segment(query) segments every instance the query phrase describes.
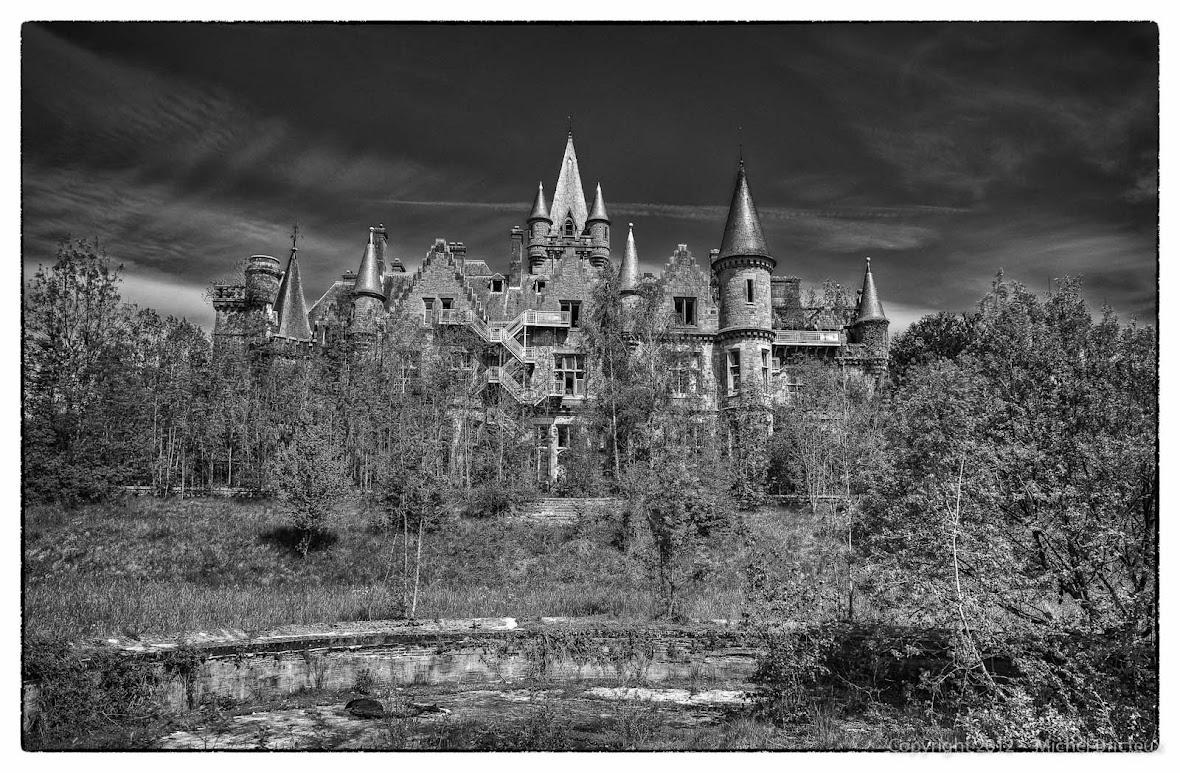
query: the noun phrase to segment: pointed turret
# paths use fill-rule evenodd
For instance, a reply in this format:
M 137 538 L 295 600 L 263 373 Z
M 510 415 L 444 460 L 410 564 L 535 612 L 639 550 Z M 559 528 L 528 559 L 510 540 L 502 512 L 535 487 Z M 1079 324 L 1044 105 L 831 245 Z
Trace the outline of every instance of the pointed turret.
M 591 242 L 591 249 L 589 255 L 591 265 L 600 270 L 610 264 L 610 220 L 607 214 L 600 182 L 596 187 L 596 193 L 591 212 L 587 219 L 587 225 Z
M 640 275 L 636 245 L 633 232 L 633 223 L 628 223 L 628 235 L 623 258 L 619 274 L 619 291 L 623 294 L 632 294 L 637 292 Z
M 370 227 L 369 238 L 358 272 L 354 289 L 354 294 L 358 296 L 370 296 L 384 302 L 383 279 L 379 274 L 376 238 L 376 228 Z
M 599 183 L 596 188 L 596 192 L 593 204 L 589 215 L 587 219 L 588 224 L 598 221 L 609 223 L 610 219 L 607 214 L 602 193 L 601 184 Z
M 536 197 L 530 214 L 526 222 L 530 223 L 541 220 L 552 223 L 546 203 L 543 188 L 543 183 L 539 181 Z
M 587 218 L 587 207 L 571 130 L 568 135 L 566 147 L 558 180 L 555 188 L 552 207 L 549 213 L 558 232 L 564 234 L 567 219 L 572 221 L 573 235 L 580 235 L 585 227 Z
M 719 255 L 719 259 L 735 256 L 757 256 L 770 257 L 754 202 L 749 187 L 743 163 L 740 162 L 737 181 L 733 195 Z
M 312 335 L 296 254 L 298 249 L 292 247 L 287 269 L 283 276 L 274 309 L 278 317 L 278 327 L 275 336 L 302 341 L 311 341 Z
M 873 321 L 883 321 L 888 322 L 880 302 L 871 271 L 871 258 L 866 257 L 866 265 L 862 289 L 858 306 L 857 314 L 854 324 L 858 324 Z

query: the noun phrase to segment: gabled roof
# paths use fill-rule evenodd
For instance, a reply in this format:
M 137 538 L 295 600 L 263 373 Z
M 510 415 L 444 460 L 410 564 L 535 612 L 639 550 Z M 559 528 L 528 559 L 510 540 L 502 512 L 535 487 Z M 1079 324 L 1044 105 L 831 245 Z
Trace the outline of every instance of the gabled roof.
M 385 297 L 382 278 L 379 273 L 378 266 L 377 248 L 375 242 L 375 233 L 376 229 L 371 227 L 369 231 L 369 240 L 366 246 L 357 276 L 354 291 L 356 295 L 365 295 L 377 298 L 384 301 Z
M 868 321 L 888 321 L 883 311 L 871 272 L 871 258 L 866 257 L 866 265 L 862 291 L 855 324 Z
M 538 219 L 552 222 L 545 200 L 543 189 L 543 183 L 539 181 L 537 192 L 531 212 L 527 221 L 539 220 Z
M 292 248 L 286 272 L 283 276 L 274 308 L 278 318 L 277 336 L 303 341 L 310 341 L 312 337 L 296 254 L 297 250 Z
M 744 167 L 740 162 L 737 180 L 730 207 L 718 259 L 734 256 L 759 256 L 770 257 L 756 208 L 749 187 Z
M 563 157 L 561 169 L 554 193 L 552 206 L 549 212 L 552 221 L 558 228 L 562 227 L 568 215 L 573 218 L 576 233 L 580 234 L 584 229 L 588 215 L 586 202 L 571 131 L 568 135 L 566 148 Z
M 637 289 L 640 277 L 636 245 L 633 233 L 633 223 L 628 223 L 628 234 L 625 247 L 624 254 L 619 273 L 619 292 L 631 292 Z
M 606 211 L 600 182 L 596 187 L 596 192 L 593 204 L 589 215 L 586 221 L 604 221 L 609 223 L 610 219 Z

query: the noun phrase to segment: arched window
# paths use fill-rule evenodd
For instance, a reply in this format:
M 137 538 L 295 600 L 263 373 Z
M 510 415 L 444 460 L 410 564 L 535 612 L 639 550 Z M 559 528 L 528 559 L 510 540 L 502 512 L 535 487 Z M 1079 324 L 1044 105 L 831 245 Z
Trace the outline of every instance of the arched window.
M 575 229 L 574 222 L 571 218 L 567 218 L 564 225 L 563 231 L 565 237 L 572 238 L 575 234 Z

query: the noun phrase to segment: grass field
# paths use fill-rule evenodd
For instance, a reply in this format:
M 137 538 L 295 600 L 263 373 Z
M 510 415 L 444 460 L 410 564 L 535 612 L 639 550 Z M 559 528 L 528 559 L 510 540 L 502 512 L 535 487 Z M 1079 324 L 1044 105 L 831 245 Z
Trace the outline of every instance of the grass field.
M 355 506 L 342 506 L 330 536 L 303 558 L 296 552 L 282 516 L 269 503 L 214 500 L 161 501 L 145 497 L 68 510 L 36 506 L 26 510 L 24 529 L 24 603 L 26 634 L 76 640 L 220 628 L 258 631 L 284 624 L 392 618 L 403 616 L 401 578 L 402 544 L 373 526 L 373 520 Z M 424 538 L 418 618 L 481 616 L 607 616 L 618 619 L 649 619 L 660 612 L 644 550 L 619 548 L 616 530 L 600 522 L 567 527 L 487 520 L 457 520 Z M 685 589 L 683 613 L 697 619 L 738 618 L 742 613 L 742 585 L 754 549 L 764 565 L 768 556 L 819 571 L 808 513 L 777 511 L 745 514 L 741 528 L 709 541 L 708 575 Z

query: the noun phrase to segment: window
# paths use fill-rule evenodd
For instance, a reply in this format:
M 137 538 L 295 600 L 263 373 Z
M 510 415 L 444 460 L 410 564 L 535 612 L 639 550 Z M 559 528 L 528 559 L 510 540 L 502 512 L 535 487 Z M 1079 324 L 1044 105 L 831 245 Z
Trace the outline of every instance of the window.
M 543 293 L 545 289 L 546 285 L 545 280 L 536 280 L 536 293 Z
M 491 283 L 491 293 L 503 293 L 503 279 L 493 279 Z
M 453 308 L 453 298 L 441 298 L 441 308 L 445 310 L 449 310 Z
M 424 306 L 424 322 L 430 323 L 434 310 L 434 298 L 423 298 Z
M 763 385 L 769 387 L 770 383 L 770 351 L 766 349 L 761 349 L 762 381 Z
M 420 373 L 419 355 L 405 355 L 399 357 L 397 363 L 398 374 L 397 381 L 401 393 L 405 393 L 409 391 L 409 387 L 419 379 Z
M 581 301 L 561 301 L 560 305 L 561 311 L 569 313 L 570 317 L 570 328 L 580 328 L 580 313 Z
M 568 449 L 571 445 L 571 425 L 567 424 L 556 424 L 557 436 L 557 447 L 560 449 Z
M 696 319 L 696 298 L 692 297 L 676 297 L 674 300 L 675 314 L 678 324 L 689 326 L 694 326 L 697 324 Z
M 468 372 L 474 369 L 475 363 L 473 354 L 469 350 L 458 348 L 454 348 L 449 353 L 449 360 L 450 370 L 454 372 Z
M 747 299 L 747 303 L 754 303 L 754 279 L 746 279 Z
M 555 355 L 554 385 L 556 393 L 566 396 L 585 396 L 585 360 L 584 355 Z
M 697 395 L 700 381 L 699 377 L 701 366 L 701 355 L 698 351 L 680 355 L 674 362 L 672 373 L 672 385 L 673 393 L 677 396 Z
M 728 352 L 728 392 L 735 393 L 740 390 L 741 380 L 741 374 L 740 351 L 735 349 Z
M 571 218 L 567 218 L 564 225 L 563 232 L 565 237 L 573 237 L 575 234 L 574 230 L 575 226 L 573 221 Z

